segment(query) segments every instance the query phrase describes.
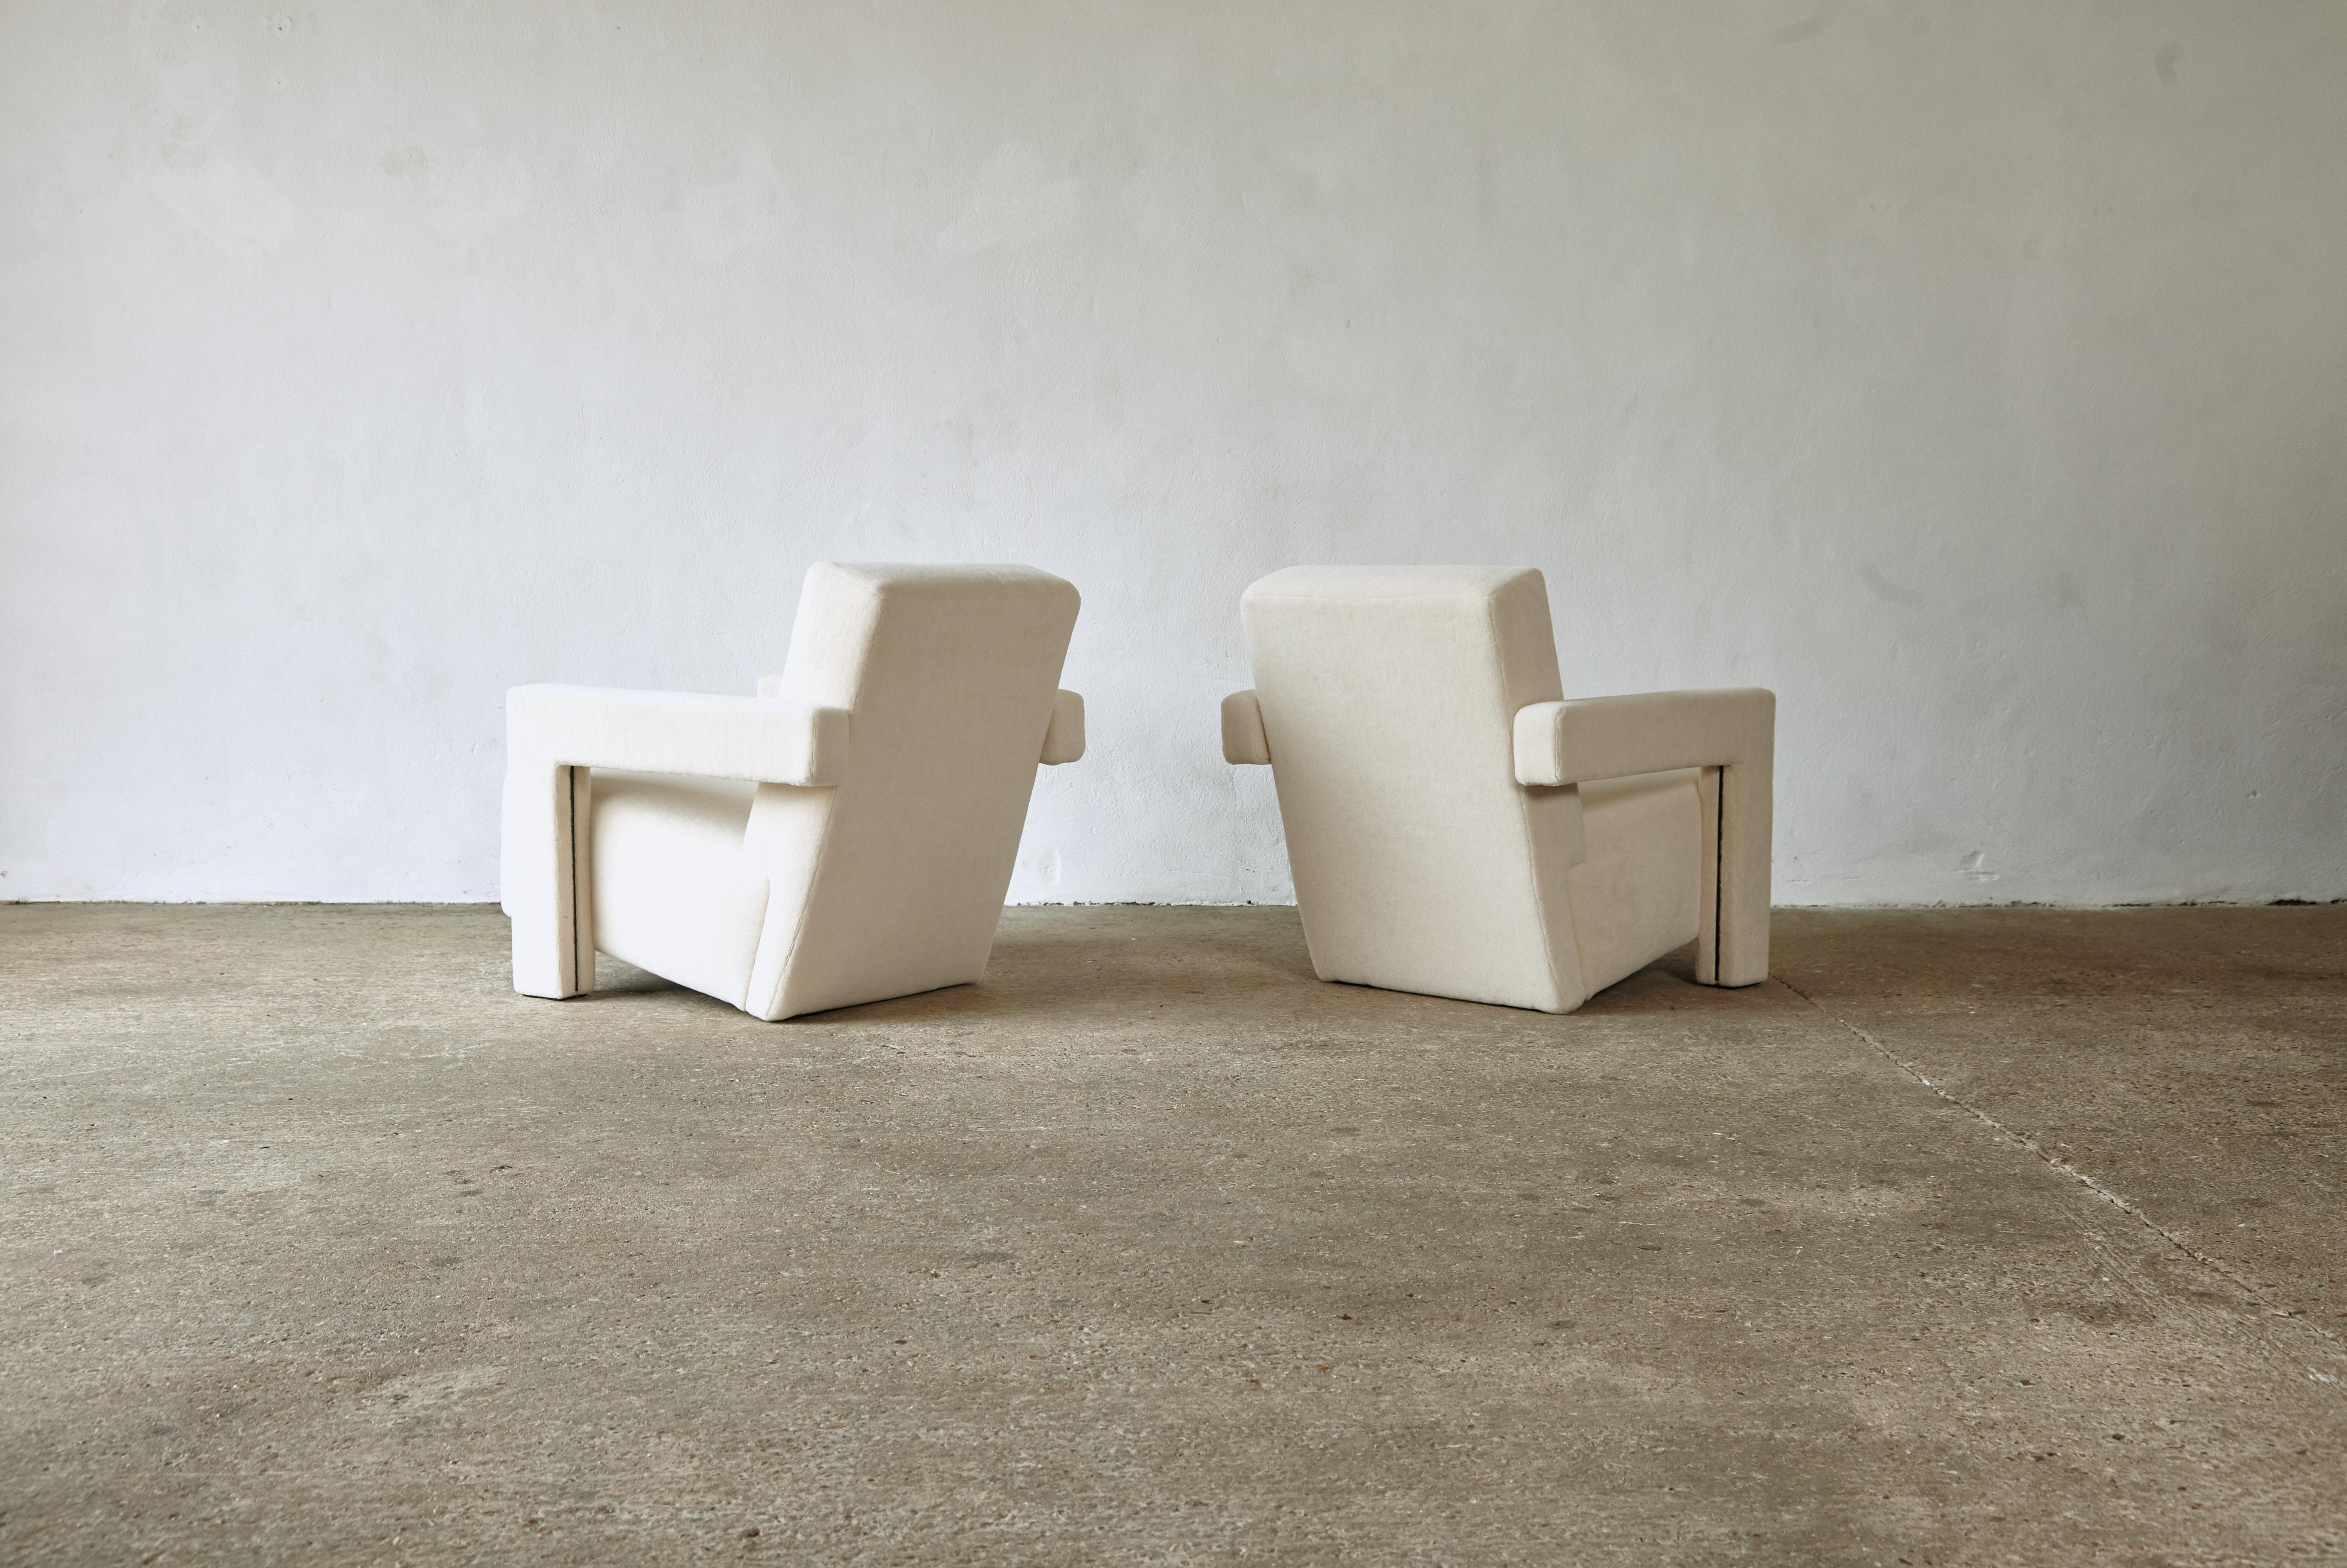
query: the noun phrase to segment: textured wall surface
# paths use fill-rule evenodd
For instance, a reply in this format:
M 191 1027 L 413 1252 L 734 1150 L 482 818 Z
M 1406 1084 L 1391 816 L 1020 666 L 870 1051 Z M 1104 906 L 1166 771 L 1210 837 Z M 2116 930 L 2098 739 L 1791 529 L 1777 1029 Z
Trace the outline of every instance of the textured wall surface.
M 1066 681 L 1090 698 L 1091 757 L 1042 778 L 1013 896 L 1028 900 L 1281 900 L 1288 890 L 1268 779 L 1218 761 L 1215 700 L 1248 681 L 1235 600 L 1254 576 L 1298 560 L 1522 562 L 1547 572 L 1570 692 L 1762 682 L 1781 693 L 1778 897 L 1795 903 L 2347 897 L 2347 5 L 2084 3 L 1097 4 L 120 5 L 11 0 L 0 37 L 0 898 L 466 898 L 494 896 L 501 690 L 532 679 L 743 692 L 781 657 L 799 575 L 815 559 L 1020 559 L 1071 577 L 1087 595 Z

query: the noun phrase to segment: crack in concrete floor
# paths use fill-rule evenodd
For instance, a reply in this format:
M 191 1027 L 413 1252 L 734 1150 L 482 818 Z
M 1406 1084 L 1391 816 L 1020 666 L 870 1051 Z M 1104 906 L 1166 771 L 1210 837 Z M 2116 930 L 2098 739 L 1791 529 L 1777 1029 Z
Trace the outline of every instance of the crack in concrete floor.
M 2026 1134 L 2012 1131 L 1984 1111 L 1935 1083 L 1920 1066 L 1902 1058 L 1870 1033 L 1837 1014 L 1788 982 L 1780 983 L 1937 1096 L 1973 1117 L 2015 1147 L 2078 1182 L 2093 1194 L 2146 1226 L 2168 1245 L 2221 1276 L 2273 1317 L 2303 1319 L 2304 1310 L 2281 1307 L 2260 1296 L 2257 1287 L 2220 1259 L 2199 1249 L 2167 1228 L 2130 1200 Z M 2336 1340 L 2341 1337 L 2318 1324 L 2306 1325 L 2325 1338 Z

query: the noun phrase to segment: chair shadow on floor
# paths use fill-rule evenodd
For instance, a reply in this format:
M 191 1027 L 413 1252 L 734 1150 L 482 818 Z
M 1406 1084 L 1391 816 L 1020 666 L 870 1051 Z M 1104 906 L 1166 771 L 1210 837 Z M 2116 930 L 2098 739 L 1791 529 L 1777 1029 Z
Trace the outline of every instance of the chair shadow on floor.
M 1778 982 L 1731 990 L 1696 983 L 1692 943 L 1590 998 L 1574 1014 L 1553 1015 L 1317 979 L 1294 909 L 1282 907 L 1061 907 L 1009 911 L 983 981 L 788 1019 L 784 1025 L 1009 1022 L 1052 1018 L 1102 1021 L 1122 1014 L 1163 1022 L 1170 1012 L 1194 1011 L 1201 1015 L 1324 1012 L 1333 1021 L 1407 1016 L 1422 1024 L 1460 1009 L 1459 1018 L 1552 1019 L 1563 1030 L 1579 1016 L 1621 1017 L 1687 1012 L 1777 1010 L 1803 1004 Z M 758 1023 L 728 1005 L 607 956 L 600 960 L 596 992 L 580 1000 Z

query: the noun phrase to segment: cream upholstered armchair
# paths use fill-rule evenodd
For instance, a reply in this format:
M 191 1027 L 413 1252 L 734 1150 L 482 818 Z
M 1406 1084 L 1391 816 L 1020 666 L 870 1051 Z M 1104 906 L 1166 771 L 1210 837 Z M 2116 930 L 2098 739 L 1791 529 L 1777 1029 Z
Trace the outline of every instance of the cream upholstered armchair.
M 1082 700 L 1056 687 L 1080 604 L 1072 585 L 1029 567 L 817 564 L 806 574 L 784 673 L 761 681 L 755 699 L 533 684 L 510 692 L 503 848 L 503 905 L 512 922 L 514 986 L 523 994 L 562 999 L 592 990 L 598 949 L 770 1020 L 979 979 L 989 954 L 1039 764 L 1069 763 L 1083 753 Z
M 1693 938 L 1699 981 L 1729 987 L 1758 983 L 1768 973 L 1774 698 L 1767 690 L 1692 691 L 1563 702 L 1543 579 L 1537 570 L 1491 568 L 1307 566 L 1272 573 L 1246 589 L 1241 609 L 1256 684 L 1222 705 L 1226 760 L 1272 766 L 1301 917 L 1316 972 L 1323 979 L 1562 1013 Z

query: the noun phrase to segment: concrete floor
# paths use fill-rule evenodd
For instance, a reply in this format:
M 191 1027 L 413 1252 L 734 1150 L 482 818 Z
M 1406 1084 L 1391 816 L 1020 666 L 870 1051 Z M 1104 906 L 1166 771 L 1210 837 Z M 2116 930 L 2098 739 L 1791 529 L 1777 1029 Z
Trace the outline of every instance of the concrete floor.
M 1562 1019 L 1315 982 L 1286 909 L 1014 910 L 985 985 L 772 1026 L 629 971 L 591 1000 L 534 1003 L 506 989 L 503 920 L 487 909 L 1 907 L 0 1560 L 11 1563 L 2272 1563 L 2347 1560 L 2346 908 L 1780 914 L 1776 982 L 1739 993 L 1701 989 L 1670 959 Z

